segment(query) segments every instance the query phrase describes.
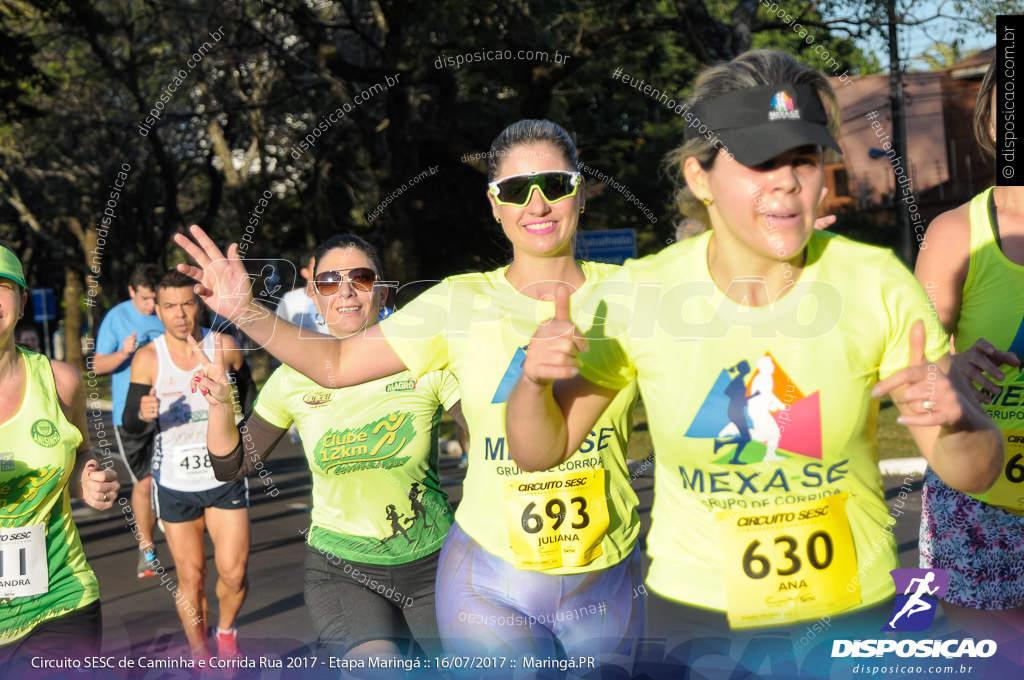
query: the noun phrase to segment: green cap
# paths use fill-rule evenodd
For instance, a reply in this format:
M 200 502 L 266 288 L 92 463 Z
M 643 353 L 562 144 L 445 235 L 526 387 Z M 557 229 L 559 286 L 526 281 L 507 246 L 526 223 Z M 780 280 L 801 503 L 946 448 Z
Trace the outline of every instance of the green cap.
M 10 250 L 4 247 L 0 246 L 0 277 L 9 279 L 19 284 L 23 289 L 27 289 L 22 266 L 17 256 Z

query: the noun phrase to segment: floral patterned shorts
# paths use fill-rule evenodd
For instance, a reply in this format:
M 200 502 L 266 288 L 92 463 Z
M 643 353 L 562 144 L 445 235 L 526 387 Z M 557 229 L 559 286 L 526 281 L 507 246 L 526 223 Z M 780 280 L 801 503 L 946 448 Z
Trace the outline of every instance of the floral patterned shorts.
M 1014 608 L 1024 605 L 1024 517 L 973 498 L 947 486 L 929 467 L 926 471 L 923 492 L 923 508 L 919 539 L 920 563 L 923 568 L 942 568 L 951 576 L 948 592 L 944 599 L 956 605 L 989 610 Z

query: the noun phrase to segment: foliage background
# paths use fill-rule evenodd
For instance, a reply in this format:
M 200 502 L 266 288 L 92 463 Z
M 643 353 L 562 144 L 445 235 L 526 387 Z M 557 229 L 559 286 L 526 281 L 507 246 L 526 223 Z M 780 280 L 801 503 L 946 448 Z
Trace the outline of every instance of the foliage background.
M 551 118 L 576 134 L 583 161 L 628 188 L 659 219 L 653 224 L 619 192 L 591 177 L 584 229 L 635 227 L 643 253 L 655 251 L 675 235 L 669 184 L 659 169 L 662 156 L 682 139 L 683 121 L 663 105 L 611 76 L 616 67 L 682 101 L 701 66 L 756 46 L 789 50 L 808 63 L 822 66 L 811 45 L 822 44 L 851 75 L 879 71 L 879 59 L 858 49 L 851 37 L 881 26 L 876 3 L 685 0 L 584 1 L 458 0 L 417 3 L 406 0 L 242 0 L 208 3 L 191 0 L 0 0 L 0 234 L 23 259 L 31 286 L 56 288 L 66 320 L 70 360 L 77 361 L 77 329 L 94 329 L 106 308 L 126 297 L 127 275 L 141 261 L 168 267 L 182 258 L 170 236 L 197 222 L 223 243 L 238 241 L 263 191 L 273 194 L 245 256 L 294 259 L 333 233 L 352 230 L 382 249 L 387 277 L 405 282 L 494 267 L 511 256 L 485 201 L 486 163 L 461 161 L 464 154 L 482 154 L 502 127 L 522 117 Z M 438 58 L 483 50 L 547 51 L 551 61 L 493 60 L 446 68 Z M 107 238 L 99 252 L 96 229 L 121 165 L 132 167 Z M 205 43 L 204 55 L 165 104 L 158 122 L 143 136 L 140 126 L 174 76 Z M 329 113 L 348 102 L 355 108 L 295 158 L 295 146 Z M 404 192 L 370 222 L 366 215 L 411 178 L 436 165 L 438 171 Z M 809 44 L 768 9 L 780 5 L 799 20 L 814 38 Z M 357 107 L 355 96 L 391 76 L 400 83 Z M 95 279 L 86 279 L 97 252 L 102 266 Z

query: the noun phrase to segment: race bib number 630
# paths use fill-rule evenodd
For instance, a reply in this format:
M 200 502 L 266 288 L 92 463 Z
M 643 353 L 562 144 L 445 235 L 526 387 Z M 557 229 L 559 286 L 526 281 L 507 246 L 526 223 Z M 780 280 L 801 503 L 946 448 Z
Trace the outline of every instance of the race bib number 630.
M 859 582 L 856 578 L 856 553 L 845 509 L 847 494 L 843 493 L 816 500 L 765 508 L 723 511 L 715 514 L 723 530 L 722 551 L 729 621 L 733 629 L 798 621 L 840 612 L 861 602 Z

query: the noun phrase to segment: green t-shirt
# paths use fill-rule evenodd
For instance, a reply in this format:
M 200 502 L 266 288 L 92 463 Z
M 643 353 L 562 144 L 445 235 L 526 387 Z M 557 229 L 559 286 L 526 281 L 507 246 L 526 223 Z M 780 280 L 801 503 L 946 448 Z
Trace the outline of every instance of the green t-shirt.
M 616 388 L 638 379 L 656 454 L 655 497 L 648 547 L 652 559 L 648 583 L 661 595 L 708 608 L 725 611 L 732 576 L 748 568 L 752 587 L 762 587 L 780 573 L 786 576 L 766 599 L 778 603 L 841 601 L 860 586 L 860 602 L 869 606 L 893 595 L 889 570 L 898 565 L 878 463 L 877 424 L 879 401 L 869 396 L 875 382 L 909 365 L 909 331 L 915 319 L 926 321 L 927 356 L 933 360 L 948 352 L 948 340 L 920 285 L 891 252 L 827 233 L 815 232 L 807 248 L 807 263 L 798 283 L 771 305 L 755 308 L 731 301 L 713 282 L 706 263 L 710 232 L 625 264 L 616 280 L 604 281 L 585 304 L 591 320 L 581 323 L 591 341 L 581 373 L 595 384 Z M 792 546 L 786 530 L 758 534 L 760 527 L 795 527 L 787 513 L 792 505 L 843 493 L 855 554 L 839 554 L 840 541 L 819 534 L 809 523 L 807 545 Z M 845 563 L 847 577 L 831 593 L 807 592 L 808 572 L 823 572 L 828 563 Z M 737 530 L 745 549 L 728 557 L 724 532 Z M 842 514 L 826 509 L 808 511 L 835 517 Z
M 19 349 L 27 370 L 26 391 L 19 412 L 0 427 L 0 509 L 0 558 L 4 566 L 0 580 L 0 644 L 10 643 L 23 637 L 39 624 L 95 602 L 99 597 L 96 577 L 86 561 L 78 531 L 72 519 L 68 486 L 83 435 L 68 421 L 61 410 L 49 361 L 43 355 Z M 43 575 L 32 568 L 32 546 L 25 535 L 31 531 L 45 541 L 45 580 L 30 578 Z M 34 595 L 7 597 L 2 593 L 33 586 L 22 582 L 42 583 L 43 593 Z
M 463 412 L 470 430 L 469 464 L 456 517 L 460 527 L 487 551 L 515 563 L 511 532 L 524 525 L 528 528 L 524 541 L 538 534 L 528 533 L 542 524 L 547 532 L 553 522 L 559 524 L 560 537 L 572 537 L 570 527 L 585 525 L 594 502 L 585 506 L 569 497 L 531 500 L 510 498 L 510 484 L 522 488 L 551 473 L 524 473 L 512 459 L 506 441 L 505 414 L 508 395 L 520 375 L 527 345 L 539 324 L 555 315 L 552 300 L 540 301 L 519 293 L 507 280 L 504 269 L 450 277 L 426 291 L 379 325 L 390 345 L 414 374 L 447 368 L 459 378 Z M 571 459 L 550 472 L 571 473 L 604 470 L 603 488 L 596 503 L 607 505 L 608 527 L 600 543 L 600 555 L 584 564 L 543 568 L 551 574 L 585 573 L 619 563 L 634 546 L 639 530 L 636 496 L 629 484 L 625 453 L 632 426 L 632 413 L 637 394 L 634 383 L 623 389 L 597 423 L 579 451 Z M 617 270 L 617 266 L 581 262 L 587 283 L 571 296 L 575 305 L 599 279 Z
M 452 510 L 439 482 L 437 437 L 441 412 L 459 401 L 458 385 L 451 373 L 436 370 L 419 378 L 404 372 L 364 384 L 335 390 L 325 389 L 286 365 L 276 369 L 260 392 L 254 410 L 262 419 L 279 428 L 297 427 L 312 474 L 313 494 L 311 546 L 339 557 L 363 563 L 387 565 L 408 563 L 439 550 L 452 523 Z

